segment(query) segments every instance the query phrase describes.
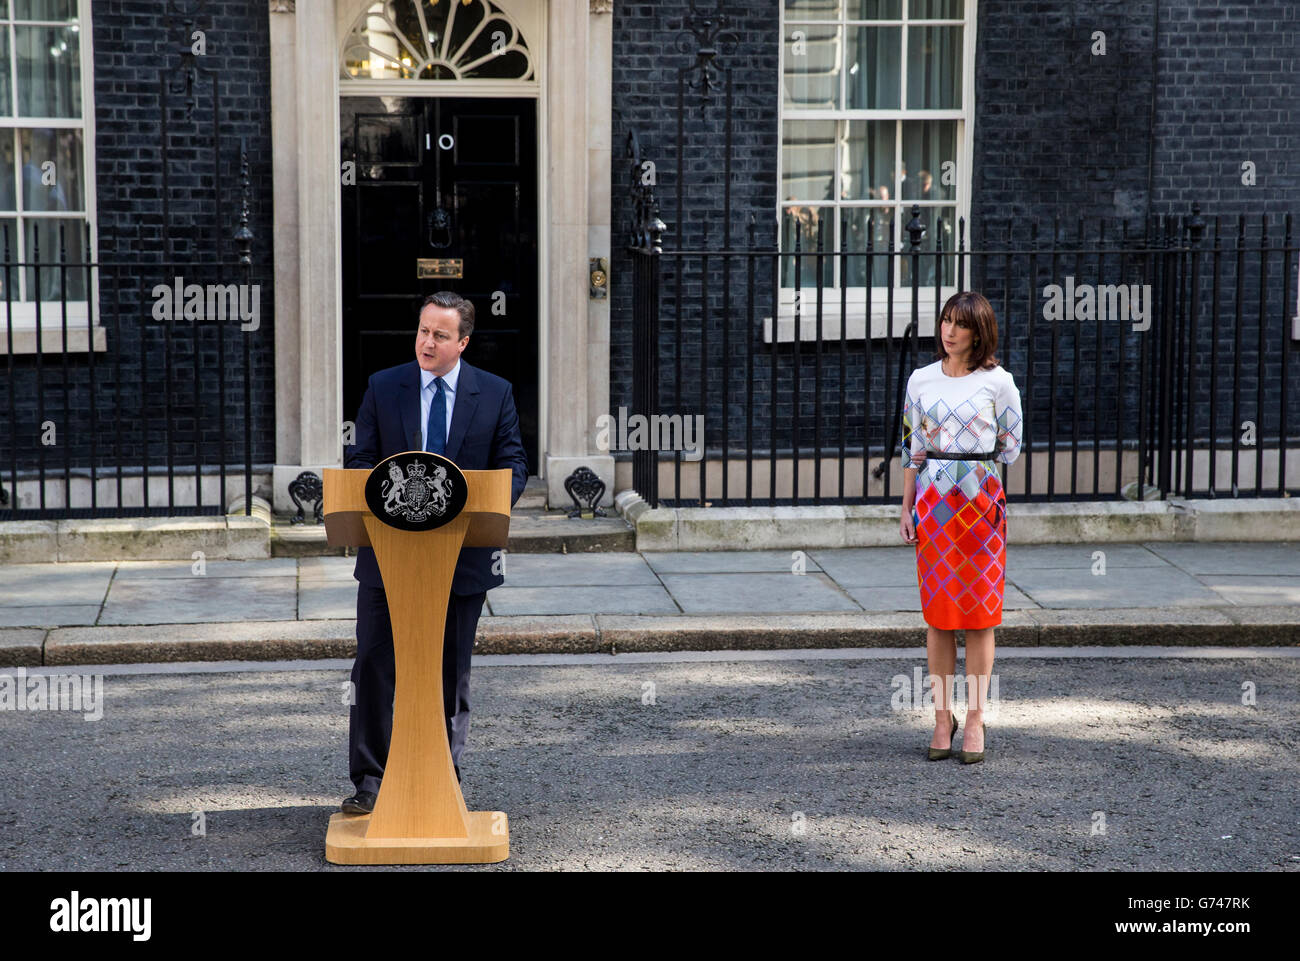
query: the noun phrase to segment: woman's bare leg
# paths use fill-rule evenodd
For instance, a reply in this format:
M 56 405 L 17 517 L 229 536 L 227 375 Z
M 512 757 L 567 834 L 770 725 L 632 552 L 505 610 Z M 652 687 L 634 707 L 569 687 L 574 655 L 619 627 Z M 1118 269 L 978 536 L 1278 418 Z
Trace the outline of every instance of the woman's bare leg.
M 929 673 L 932 677 L 931 688 L 935 706 L 935 726 L 930 746 L 941 749 L 951 747 L 953 684 L 956 662 L 956 639 L 953 631 L 927 627 L 927 657 Z
M 968 708 L 965 716 L 962 749 L 971 752 L 983 752 L 984 746 L 983 722 L 994 658 L 994 628 L 966 631 L 965 648 L 965 664 L 967 677 L 975 677 L 975 689 L 967 688 Z

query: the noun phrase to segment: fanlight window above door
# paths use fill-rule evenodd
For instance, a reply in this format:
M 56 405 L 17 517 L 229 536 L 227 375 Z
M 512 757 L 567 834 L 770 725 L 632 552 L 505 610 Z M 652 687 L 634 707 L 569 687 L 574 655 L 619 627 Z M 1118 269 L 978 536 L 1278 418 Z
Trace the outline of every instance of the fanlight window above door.
M 533 80 L 534 74 L 532 58 L 520 30 L 507 14 L 488 0 L 388 0 L 372 4 L 355 22 L 344 46 L 341 67 L 342 78 L 356 80 L 446 80 L 481 79 Z

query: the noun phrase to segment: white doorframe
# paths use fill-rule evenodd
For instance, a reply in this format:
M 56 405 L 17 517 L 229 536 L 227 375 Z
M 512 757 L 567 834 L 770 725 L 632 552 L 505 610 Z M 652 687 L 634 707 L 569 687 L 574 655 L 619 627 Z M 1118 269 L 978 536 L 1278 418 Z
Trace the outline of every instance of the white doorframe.
M 535 136 L 537 255 L 536 292 L 537 314 L 537 396 L 531 399 L 539 412 L 545 412 L 547 392 L 548 296 L 547 243 L 548 177 L 543 175 L 548 143 L 546 116 L 546 67 L 547 19 L 538 8 L 539 4 L 517 0 L 493 0 L 518 26 L 533 59 L 533 80 L 338 80 L 338 100 L 346 96 L 465 97 L 534 99 L 537 103 Z M 340 0 L 336 64 L 353 23 L 374 0 Z M 547 450 L 547 417 L 538 416 L 538 452 Z M 341 364 L 342 339 L 342 304 L 340 299 L 338 347 Z M 530 464 L 532 471 L 540 474 L 540 465 Z M 340 166 L 342 157 L 336 154 L 336 169 Z M 342 249 L 341 225 L 337 240 Z
M 276 510 L 288 508 L 287 484 L 300 471 L 339 465 L 341 458 L 342 393 L 341 208 L 339 110 L 342 87 L 368 94 L 419 96 L 421 86 L 435 86 L 430 94 L 461 96 L 536 96 L 538 103 L 538 438 L 540 462 L 529 467 L 546 478 L 550 503 L 566 504 L 563 480 L 577 466 L 591 467 L 606 484 L 605 504 L 613 503 L 614 473 L 613 456 L 594 447 L 594 415 L 607 407 L 609 360 L 607 318 L 588 301 L 588 256 L 608 256 L 608 224 L 589 224 L 590 197 L 609 193 L 608 173 L 589 178 L 590 121 L 608 126 L 609 73 L 591 70 L 587 58 L 588 18 L 610 14 L 605 0 L 491 0 L 518 23 L 533 56 L 535 80 L 508 84 L 480 81 L 399 81 L 383 91 L 340 79 L 340 54 L 352 22 L 374 0 L 335 0 L 334 4 L 274 0 L 272 7 L 272 102 L 294 103 L 292 122 L 276 126 L 273 143 L 277 166 L 296 199 L 276 211 L 277 306 L 297 301 L 297 309 L 277 315 L 277 460 L 274 483 Z M 608 147 L 601 147 L 598 162 L 608 170 Z M 295 56 L 274 56 L 292 44 Z M 608 21 L 598 42 L 608 43 Z

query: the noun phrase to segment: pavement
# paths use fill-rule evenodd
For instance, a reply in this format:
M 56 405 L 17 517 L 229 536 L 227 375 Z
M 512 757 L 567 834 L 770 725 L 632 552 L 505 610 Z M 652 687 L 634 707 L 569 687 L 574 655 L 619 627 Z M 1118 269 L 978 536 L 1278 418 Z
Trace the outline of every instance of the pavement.
M 913 646 L 924 636 L 912 547 L 896 548 L 506 555 L 505 585 L 489 592 L 476 648 L 483 653 L 612 653 L 629 651 Z M 347 657 L 354 652 L 355 585 L 352 557 L 287 557 L 252 561 L 134 561 L 0 565 L 0 666 Z M 1300 543 L 1155 542 L 1140 544 L 1015 545 L 1010 549 L 1000 646 L 1159 644 L 1295 645 L 1300 639 Z
M 497 866 L 395 868 L 400 871 L 641 870 L 1300 871 L 1300 835 L 1294 788 L 1300 777 L 1300 653 L 1292 649 L 1131 648 L 1002 649 L 995 664 L 999 694 L 988 710 L 985 762 L 925 761 L 933 715 L 913 704 L 908 684 L 925 663 L 921 649 L 476 657 L 473 722 L 462 766 L 467 806 L 509 814 L 511 856 Z M 0 710 L 0 744 L 23 774 L 0 781 L 0 871 L 370 871 L 324 862 L 327 821 L 347 792 L 347 661 L 312 663 L 104 667 L 98 719 L 77 710 Z

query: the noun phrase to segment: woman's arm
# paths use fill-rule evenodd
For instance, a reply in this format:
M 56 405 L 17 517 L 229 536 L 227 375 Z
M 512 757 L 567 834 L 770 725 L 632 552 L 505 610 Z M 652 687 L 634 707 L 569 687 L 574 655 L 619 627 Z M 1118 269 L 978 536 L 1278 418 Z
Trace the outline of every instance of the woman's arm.
M 900 454 L 903 465 L 904 488 L 900 518 L 900 534 L 907 543 L 916 543 L 917 539 L 912 520 L 912 513 L 915 501 L 918 470 L 925 460 L 924 444 L 921 435 L 921 408 L 914 394 L 913 380 L 909 378 L 903 410 L 902 439 Z
M 914 467 L 909 467 L 904 470 L 904 487 L 900 520 L 900 535 L 904 541 L 910 544 L 916 544 L 918 540 L 912 518 L 912 514 L 915 502 L 916 484 L 918 469 Z
M 1022 412 L 1020 395 L 1010 371 L 1004 371 L 1004 377 L 994 401 L 994 407 L 997 420 L 997 451 L 996 460 L 1009 465 L 1019 457 L 1022 443 Z

